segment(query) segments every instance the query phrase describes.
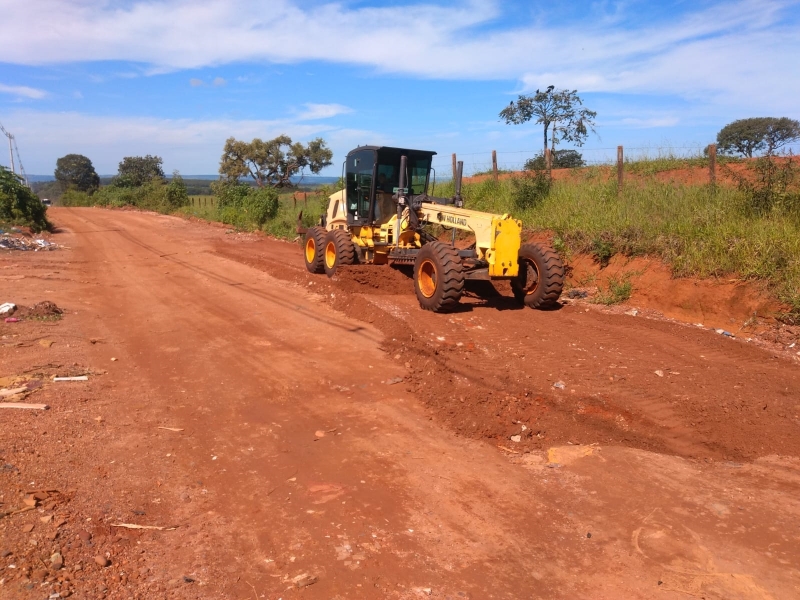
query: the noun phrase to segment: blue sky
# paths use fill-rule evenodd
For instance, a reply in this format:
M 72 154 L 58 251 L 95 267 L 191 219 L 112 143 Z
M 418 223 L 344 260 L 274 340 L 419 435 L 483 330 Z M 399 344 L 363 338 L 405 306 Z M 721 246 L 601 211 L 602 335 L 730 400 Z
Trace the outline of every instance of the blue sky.
M 452 151 L 465 159 L 467 171 L 486 167 L 494 148 L 502 166 L 518 166 L 541 148 L 541 131 L 536 125 L 504 125 L 497 113 L 517 95 L 550 85 L 578 90 L 588 108 L 598 111 L 597 130 L 582 150 L 589 161 L 610 157 L 619 143 L 631 153 L 688 152 L 712 142 L 720 128 L 734 119 L 756 116 L 800 117 L 800 1 L 785 0 L 564 2 L 470 0 L 449 2 L 270 0 L 0 0 L 0 121 L 15 137 L 28 174 L 52 174 L 57 158 L 68 153 L 86 154 L 101 174 L 113 174 L 123 156 L 150 154 L 163 156 L 165 170 L 191 174 L 216 173 L 225 138 L 270 138 L 283 133 L 302 141 L 322 136 L 334 151 L 334 164 L 325 174 L 336 175 L 346 152 L 359 144 L 388 144 L 439 151 L 438 167 L 446 171 Z M 0 150 L 0 164 L 8 164 L 7 153 Z

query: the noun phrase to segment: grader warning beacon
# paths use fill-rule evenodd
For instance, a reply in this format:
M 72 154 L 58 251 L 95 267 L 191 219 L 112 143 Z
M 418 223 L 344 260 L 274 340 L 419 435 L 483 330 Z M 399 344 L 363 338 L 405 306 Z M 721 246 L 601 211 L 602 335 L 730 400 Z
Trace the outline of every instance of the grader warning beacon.
M 464 208 L 461 193 L 463 162 L 458 163 L 453 198 L 428 196 L 433 152 L 386 147 L 360 146 L 347 155 L 344 171 L 345 188 L 330 196 L 328 206 L 318 225 L 305 230 L 298 225 L 298 233 L 305 233 L 304 250 L 305 263 L 311 273 L 325 273 L 332 278 L 340 266 L 356 264 L 382 264 L 412 265 L 416 295 L 422 308 L 436 312 L 452 310 L 460 301 L 466 280 L 509 280 L 515 297 L 521 303 L 532 308 L 545 308 L 556 304 L 563 287 L 564 269 L 561 259 L 550 247 L 533 243 L 521 243 L 522 223 L 510 216 L 475 211 Z M 455 230 L 474 233 L 474 242 L 462 249 L 455 246 Z M 443 242 L 431 233 L 430 224 L 453 230 L 452 243 Z

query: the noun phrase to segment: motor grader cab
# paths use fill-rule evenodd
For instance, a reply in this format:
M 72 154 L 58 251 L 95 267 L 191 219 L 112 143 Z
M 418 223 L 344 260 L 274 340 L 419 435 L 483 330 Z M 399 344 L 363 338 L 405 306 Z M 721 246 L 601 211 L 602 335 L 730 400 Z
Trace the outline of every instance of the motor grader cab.
M 538 244 L 521 244 L 522 223 L 510 216 L 475 211 L 464 208 L 461 193 L 463 163 L 459 162 L 453 198 L 428 196 L 434 152 L 386 147 L 362 146 L 348 153 L 344 168 L 344 189 L 330 196 L 327 210 L 317 226 L 297 232 L 305 233 L 304 256 L 307 269 L 313 273 L 326 273 L 332 277 L 340 266 L 355 264 L 381 264 L 414 265 L 413 276 L 416 294 L 422 308 L 437 312 L 449 311 L 460 301 L 466 280 L 510 280 L 514 295 L 522 304 L 535 308 L 545 308 L 557 302 L 563 287 L 564 269 L 560 258 L 551 248 Z M 467 248 L 456 248 L 456 229 L 474 234 L 474 240 Z M 434 224 L 453 231 L 450 242 L 442 241 L 433 234 Z

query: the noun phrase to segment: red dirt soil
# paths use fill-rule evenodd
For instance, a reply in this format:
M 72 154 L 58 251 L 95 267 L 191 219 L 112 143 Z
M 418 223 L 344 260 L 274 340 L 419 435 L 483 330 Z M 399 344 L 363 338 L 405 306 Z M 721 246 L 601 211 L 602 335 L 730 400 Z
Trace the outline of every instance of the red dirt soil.
M 798 331 L 785 327 L 772 341 L 742 333 L 735 339 L 644 311 L 635 317 L 577 300 L 547 312 L 518 308 L 503 285 L 471 287 L 460 311 L 442 316 L 419 310 L 408 275 L 388 267 L 346 268 L 333 279 L 306 273 L 299 246 L 160 215 L 93 209 L 53 209 L 60 252 L 0 254 L 0 300 L 29 306 L 46 297 L 66 311 L 59 321 L 29 320 L 0 326 L 0 388 L 27 387 L 13 401 L 47 403 L 49 411 L 0 410 L 0 513 L 0 565 L 0 596 L 37 599 L 57 592 L 92 598 L 632 598 L 789 598 L 799 595 L 800 452 L 800 360 L 795 353 Z M 53 382 L 52 375 L 84 375 L 87 382 Z M 130 530 L 116 526 L 125 523 L 162 526 L 164 530 Z

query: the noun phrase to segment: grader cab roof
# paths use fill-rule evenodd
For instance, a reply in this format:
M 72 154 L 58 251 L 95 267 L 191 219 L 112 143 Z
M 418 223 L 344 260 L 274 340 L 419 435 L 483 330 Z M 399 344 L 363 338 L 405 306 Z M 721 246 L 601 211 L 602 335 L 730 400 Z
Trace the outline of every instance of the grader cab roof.
M 348 155 L 366 150 L 374 150 L 380 153 L 405 154 L 407 155 L 412 154 L 420 154 L 432 156 L 438 154 L 434 151 L 424 150 L 418 150 L 403 148 L 383 146 L 378 146 L 366 145 L 364 146 L 360 146 L 350 151 Z

